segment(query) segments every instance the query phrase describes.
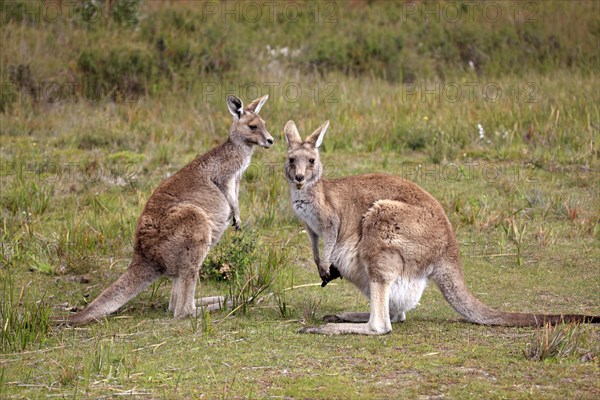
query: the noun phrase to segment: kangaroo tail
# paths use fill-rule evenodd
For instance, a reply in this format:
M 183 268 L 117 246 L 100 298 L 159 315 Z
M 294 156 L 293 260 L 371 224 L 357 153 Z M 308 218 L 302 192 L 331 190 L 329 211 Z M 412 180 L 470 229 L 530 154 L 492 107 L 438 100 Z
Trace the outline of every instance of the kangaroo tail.
M 69 325 L 83 325 L 91 322 L 98 321 L 105 316 L 114 312 L 146 288 L 162 274 L 142 261 L 138 260 L 134 257 L 127 270 L 110 286 L 106 289 L 82 311 L 68 317 L 60 322 Z
M 447 264 L 435 270 L 431 277 L 439 288 L 447 301 L 454 309 L 457 312 L 470 322 L 477 324 L 488 325 L 513 326 L 541 326 L 547 324 L 571 323 L 571 322 L 594 323 L 600 323 L 600 316 L 579 315 L 575 314 L 553 315 L 526 313 L 516 313 L 499 311 L 489 307 L 480 301 L 468 290 L 460 267 L 451 264 Z

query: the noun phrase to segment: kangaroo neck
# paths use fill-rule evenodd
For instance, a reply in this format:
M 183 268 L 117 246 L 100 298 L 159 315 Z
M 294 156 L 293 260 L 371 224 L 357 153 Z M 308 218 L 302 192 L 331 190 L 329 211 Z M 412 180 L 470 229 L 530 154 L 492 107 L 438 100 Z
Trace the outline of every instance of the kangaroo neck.
M 230 138 L 226 142 L 221 145 L 223 147 L 224 153 L 236 159 L 243 160 L 248 159 L 248 160 L 252 157 L 254 146 L 248 144 L 244 142 L 235 141 Z
M 250 162 L 253 152 L 253 147 L 243 143 L 239 143 L 228 138 L 228 140 L 207 153 L 198 157 L 195 162 L 197 171 L 203 175 L 207 174 L 212 177 L 225 177 L 242 173 L 246 169 Z

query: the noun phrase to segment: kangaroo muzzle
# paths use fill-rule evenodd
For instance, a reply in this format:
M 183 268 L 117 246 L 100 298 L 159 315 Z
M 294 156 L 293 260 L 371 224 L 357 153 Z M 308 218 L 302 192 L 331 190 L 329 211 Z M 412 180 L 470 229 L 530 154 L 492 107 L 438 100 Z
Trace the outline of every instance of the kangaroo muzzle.
M 272 136 L 268 134 L 267 134 L 263 140 L 261 144 L 260 142 L 260 146 L 264 148 L 271 148 L 274 144 L 274 140 Z
M 297 188 L 298 189 L 302 189 L 305 183 L 305 175 L 302 173 L 296 173 L 294 176 L 294 182 Z

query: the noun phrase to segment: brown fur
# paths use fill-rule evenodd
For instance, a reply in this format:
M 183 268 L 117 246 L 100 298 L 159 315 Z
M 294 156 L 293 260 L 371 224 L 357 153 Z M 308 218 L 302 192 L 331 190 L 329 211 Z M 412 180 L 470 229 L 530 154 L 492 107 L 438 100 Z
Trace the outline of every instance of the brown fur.
M 341 275 L 354 283 L 370 300 L 371 313 L 345 313 L 324 317 L 327 322 L 361 322 L 365 324 L 328 324 L 318 327 L 306 328 L 302 332 L 333 334 L 347 333 L 378 334 L 391 332 L 391 321 L 404 321 L 406 311 L 416 306 L 429 278 L 435 282 L 454 309 L 469 321 L 477 324 L 520 326 L 567 321 L 600 322 L 600 317 L 577 315 L 549 315 L 510 313 L 494 310 L 477 300 L 466 287 L 460 261 L 458 244 L 451 225 L 442 207 L 434 197 L 412 182 L 387 174 L 371 174 L 323 180 L 318 148 L 328 125 L 327 121 L 303 142 L 292 120 L 283 128 L 288 144 L 288 159 L 284 167 L 286 179 L 290 185 L 293 209 L 305 223 L 311 241 L 315 263 L 324 282 L 331 279 L 331 267 L 335 267 Z M 319 252 L 319 238 L 323 238 L 323 250 Z
M 82 324 L 97 320 L 115 311 L 159 277 L 165 275 L 174 280 L 169 308 L 176 318 L 196 314 L 195 288 L 200 267 L 210 248 L 216 244 L 227 227 L 229 219 L 236 228 L 240 227 L 238 200 L 239 183 L 243 172 L 250 162 L 254 146 L 271 147 L 274 140 L 266 129 L 264 121 L 257 114 L 268 97 L 258 98 L 244 109 L 241 100 L 234 96 L 229 96 L 227 103 L 234 120 L 229 130 L 229 137 L 226 142 L 195 159 L 175 174 L 160 184 L 146 204 L 138 221 L 134 242 L 134 255 L 126 272 L 111 286 L 104 291 L 86 309 L 66 319 L 67 324 Z M 223 298 L 215 297 L 211 301 L 199 300 L 202 305 L 219 305 Z

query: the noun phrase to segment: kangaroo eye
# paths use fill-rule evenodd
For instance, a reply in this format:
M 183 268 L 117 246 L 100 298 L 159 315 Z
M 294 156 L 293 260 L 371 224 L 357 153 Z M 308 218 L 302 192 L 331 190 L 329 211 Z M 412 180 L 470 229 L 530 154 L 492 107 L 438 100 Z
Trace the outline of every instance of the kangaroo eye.
M 249 127 L 251 130 L 255 130 L 257 129 L 257 125 L 249 125 Z
M 295 158 L 289 158 L 288 160 L 289 164 L 293 164 L 295 162 Z
M 310 158 L 309 161 L 310 164 L 313 165 L 315 164 L 315 160 L 314 158 Z

